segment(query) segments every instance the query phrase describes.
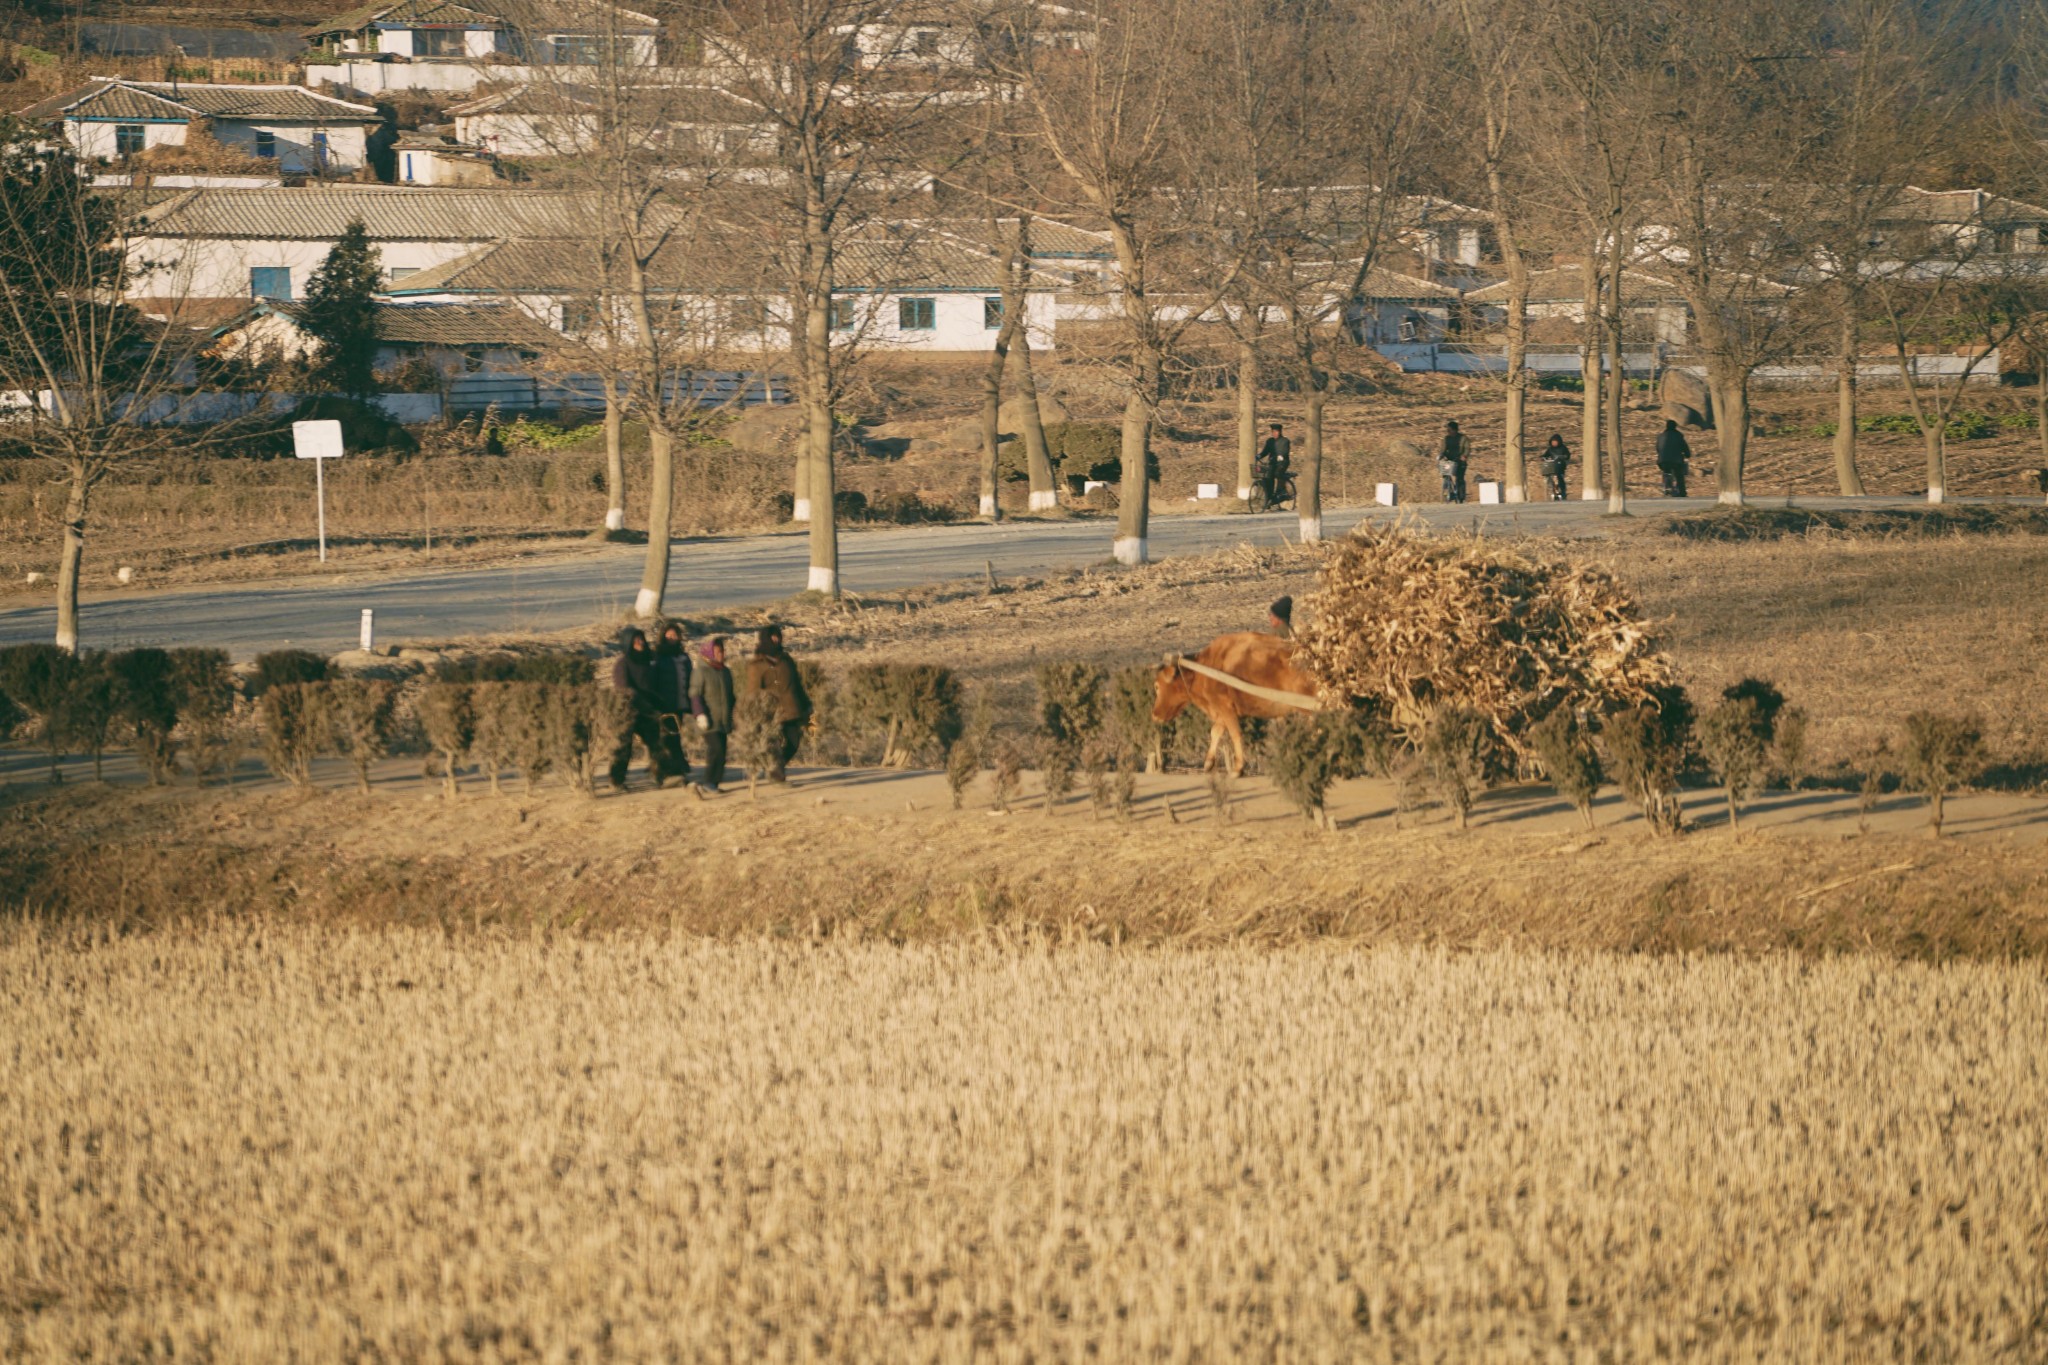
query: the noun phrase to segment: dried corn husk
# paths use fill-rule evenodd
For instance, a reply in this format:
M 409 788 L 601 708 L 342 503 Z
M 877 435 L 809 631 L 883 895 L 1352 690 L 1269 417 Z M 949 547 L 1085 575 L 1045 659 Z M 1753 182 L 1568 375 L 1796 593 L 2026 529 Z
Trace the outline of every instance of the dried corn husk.
M 1305 601 L 1295 659 L 1316 680 L 1326 700 L 1356 704 L 1371 698 L 1385 704 L 1396 724 L 1411 730 L 1443 706 L 1468 706 L 1487 719 L 1506 753 L 1525 763 L 1534 756 L 1526 736 L 1533 725 L 1561 705 L 1598 715 L 1642 704 L 1675 675 L 1633 599 L 1606 571 L 1585 564 L 1531 559 L 1483 541 L 1454 542 L 1394 528 L 1362 527 L 1327 560 L 1318 587 Z

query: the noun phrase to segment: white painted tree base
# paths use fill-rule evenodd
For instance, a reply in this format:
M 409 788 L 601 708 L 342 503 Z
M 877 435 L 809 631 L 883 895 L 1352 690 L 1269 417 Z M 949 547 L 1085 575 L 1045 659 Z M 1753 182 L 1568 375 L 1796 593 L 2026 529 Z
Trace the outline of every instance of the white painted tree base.
M 1606 498 L 1605 492 L 1598 489 L 1584 489 L 1581 495 L 1581 501 L 1600 501 Z
M 652 589 L 643 587 L 638 592 L 635 603 L 635 614 L 642 619 L 652 618 L 660 611 L 662 596 Z
M 1745 496 L 1741 490 L 1726 490 L 1718 492 L 1717 499 L 1718 503 L 1725 505 L 1740 506 L 1744 504 Z
M 1299 519 L 1299 538 L 1303 544 L 1318 543 L 1322 537 L 1322 520 L 1320 516 L 1304 516 Z
M 1031 491 L 1028 501 L 1029 510 L 1035 512 L 1055 510 L 1059 507 L 1058 493 L 1054 490 Z
M 1252 489 L 1248 486 L 1240 486 L 1237 490 L 1236 496 L 1239 501 L 1249 503 L 1252 497 Z
M 1506 485 L 1503 494 L 1506 503 L 1524 503 L 1528 501 L 1526 487 L 1519 485 Z
M 995 497 L 983 495 L 979 498 L 978 509 L 979 514 L 982 518 L 993 519 L 997 516 L 997 501 Z
M 1113 540 L 1112 555 L 1116 562 L 1126 565 L 1141 565 L 1148 561 L 1148 540 L 1143 537 L 1118 537 Z
M 604 524 L 607 532 L 615 532 L 624 529 L 624 509 L 614 507 L 607 511 Z
M 836 569 L 814 565 L 809 568 L 807 588 L 811 591 L 834 595 L 838 590 Z
M 1943 504 L 1945 500 L 1945 487 L 1933 486 L 1927 491 L 1927 501 L 1931 504 Z
M 793 500 L 792 522 L 808 522 L 811 517 L 811 507 L 809 498 L 797 498 Z

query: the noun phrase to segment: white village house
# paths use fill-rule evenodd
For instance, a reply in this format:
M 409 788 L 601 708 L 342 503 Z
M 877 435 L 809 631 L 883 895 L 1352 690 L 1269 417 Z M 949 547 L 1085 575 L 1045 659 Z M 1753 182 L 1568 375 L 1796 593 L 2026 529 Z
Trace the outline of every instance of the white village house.
M 378 344 L 374 364 L 378 372 L 388 372 L 411 361 L 423 361 L 447 379 L 478 373 L 527 373 L 556 336 L 513 306 L 493 303 L 446 303 L 412 304 L 381 301 L 376 306 Z M 243 315 L 215 329 L 213 354 L 251 361 L 298 359 L 309 355 L 316 345 L 300 326 L 298 305 L 265 301 L 251 306 Z
M 122 164 L 155 148 L 184 147 L 199 129 L 230 151 L 274 163 L 284 173 L 333 176 L 354 174 L 366 165 L 370 137 L 381 121 L 377 109 L 292 85 L 239 85 L 148 82 L 104 78 L 33 104 L 16 115 L 25 122 L 59 130 L 80 156 L 90 161 Z
M 508 158 L 535 158 L 571 155 L 591 147 L 601 126 L 596 93 L 569 83 L 527 82 L 449 107 L 455 142 L 486 155 Z M 630 93 L 637 135 L 643 142 L 684 160 L 765 158 L 775 152 L 777 133 L 761 108 L 718 88 L 657 84 Z
M 146 211 L 144 228 L 132 241 L 130 299 L 165 312 L 181 300 L 294 300 L 352 221 L 362 221 L 388 278 L 394 281 L 453 260 L 510 236 L 572 238 L 589 218 L 574 198 L 558 193 L 510 189 L 418 190 L 398 187 L 321 185 L 302 188 L 190 190 L 170 197 Z
M 657 62 L 660 22 L 650 15 L 597 0 L 489 0 L 488 4 L 469 5 L 450 0 L 382 0 L 336 16 L 302 32 L 319 50 L 306 64 L 308 84 L 331 84 L 370 93 L 410 89 L 462 93 L 488 80 L 522 80 L 535 68 L 559 68 L 572 79 L 577 68 L 594 68 L 614 52 L 624 64 L 651 67 Z

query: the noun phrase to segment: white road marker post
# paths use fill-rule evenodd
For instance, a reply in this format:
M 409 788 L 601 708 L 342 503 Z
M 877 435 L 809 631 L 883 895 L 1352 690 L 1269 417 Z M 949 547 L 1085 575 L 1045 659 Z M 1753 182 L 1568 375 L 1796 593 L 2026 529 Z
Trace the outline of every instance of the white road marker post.
M 316 499 L 318 522 L 319 562 L 326 563 L 324 499 L 324 461 L 343 456 L 342 429 L 338 420 L 296 421 L 292 423 L 296 458 L 314 460 L 316 471 Z
M 360 633 L 360 648 L 365 654 L 374 650 L 374 611 L 370 607 L 361 610 Z

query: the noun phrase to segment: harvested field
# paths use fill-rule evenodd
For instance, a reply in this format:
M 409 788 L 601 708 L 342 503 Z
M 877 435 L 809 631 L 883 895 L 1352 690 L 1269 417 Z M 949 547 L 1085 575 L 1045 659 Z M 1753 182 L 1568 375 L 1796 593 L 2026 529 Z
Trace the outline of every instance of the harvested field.
M 13 1042 L 0 1066 L 0 1355 L 30 1357 L 371 1358 L 1194 1359 L 2036 1359 L 2048 1348 L 2042 1305 L 2048 990 L 2033 967 L 1388 951 L 1128 951 L 478 936 L 221 925 L 183 935 L 91 940 L 15 924 L 0 937 L 0 984 Z

